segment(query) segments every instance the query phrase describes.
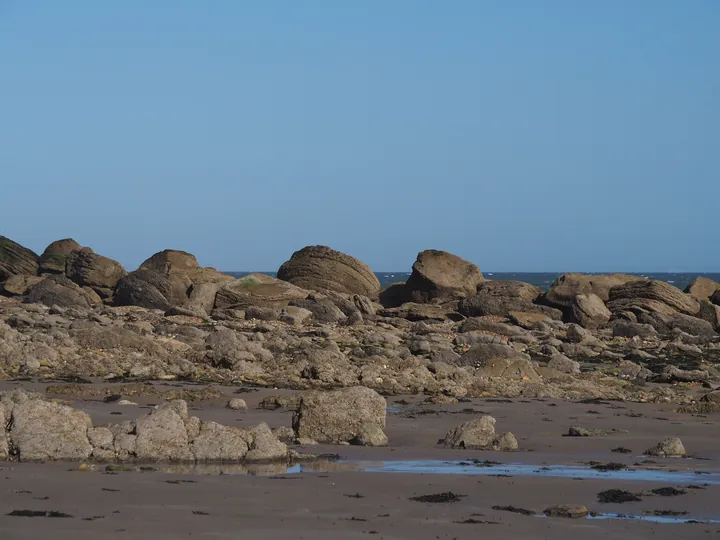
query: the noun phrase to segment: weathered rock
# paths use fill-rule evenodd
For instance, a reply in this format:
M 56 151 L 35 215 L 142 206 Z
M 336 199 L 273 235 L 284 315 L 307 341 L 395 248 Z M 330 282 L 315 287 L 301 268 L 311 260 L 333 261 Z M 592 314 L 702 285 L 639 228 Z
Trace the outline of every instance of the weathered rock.
M 262 274 L 251 274 L 242 278 L 225 283 L 218 289 L 215 299 L 215 308 L 232 308 L 242 309 L 249 306 L 264 307 L 278 309 L 285 307 L 293 300 L 304 299 L 308 296 L 308 292 L 288 282 Z
M 538 379 L 538 374 L 530 360 L 529 356 L 507 345 L 495 344 L 480 344 L 473 347 L 461 356 L 457 365 L 479 369 L 486 376 L 513 379 Z
M 380 290 L 378 296 L 378 300 L 381 305 L 386 308 L 396 308 L 410 301 L 410 290 L 407 288 L 405 283 L 394 283 Z
M 570 307 L 568 320 L 578 324 L 585 328 L 594 329 L 604 326 L 610 319 L 612 314 L 600 297 L 593 293 L 588 293 L 575 296 Z
M 294 306 L 288 306 L 281 311 L 278 317 L 278 320 L 294 326 L 302 326 L 313 314 L 310 310 Z
M 493 441 L 492 445 L 492 449 L 496 451 L 502 451 L 507 452 L 514 451 L 518 450 L 519 446 L 517 440 L 514 435 L 510 431 L 502 434 Z
M 178 274 L 186 274 L 199 268 L 198 260 L 192 254 L 182 251 L 169 249 L 154 254 L 140 265 L 139 269 L 147 270 L 164 275 L 177 273 Z
M 217 292 L 225 281 L 218 282 L 195 282 L 189 291 L 189 296 L 187 302 L 182 306 L 191 312 L 210 315 L 214 307 Z
M 528 330 L 539 328 L 546 324 L 551 324 L 553 320 L 545 314 L 522 311 L 509 311 L 507 315 L 511 322 L 516 325 Z
M 19 274 L 11 276 L 4 282 L 0 284 L 0 292 L 7 295 L 26 295 L 33 286 L 43 280 L 42 277 Z
M 380 284 L 377 278 L 370 268 L 364 263 L 355 258 L 325 246 L 308 246 L 296 252 L 278 270 L 278 278 L 291 283 L 300 288 L 321 291 L 326 290 L 375 297 L 380 290 Z
M 356 437 L 350 441 L 350 444 L 362 446 L 371 446 L 376 447 L 387 446 L 388 442 L 388 439 L 382 428 L 376 423 L 362 424 Z
M 1 403 L 0 406 L 0 461 L 8 459 L 10 456 L 10 452 L 6 432 L 6 427 L 8 423 L 5 413 L 5 409 Z
M 488 280 L 482 282 L 477 285 L 476 292 L 504 298 L 513 298 L 530 302 L 534 302 L 542 293 L 541 289 L 531 284 L 515 280 Z
M 460 302 L 458 309 L 460 313 L 468 317 L 487 316 L 494 315 L 506 317 L 511 312 L 523 312 L 543 314 L 552 319 L 559 320 L 562 318 L 562 311 L 543 305 L 535 304 L 529 301 L 523 299 L 512 297 L 505 297 L 489 294 L 486 292 L 480 292 L 472 296 L 465 299 Z
M 248 461 L 268 461 L 286 458 L 288 454 L 287 446 L 277 438 L 267 424 L 263 423 L 250 429 L 249 432 L 252 438 L 248 453 L 245 458 Z
M 66 270 L 66 265 L 68 257 L 72 252 L 82 249 L 82 246 L 74 240 L 69 238 L 52 242 L 44 251 L 39 260 L 39 271 L 41 275 L 46 274 L 64 274 Z
M 10 276 L 22 274 L 27 275 L 36 275 L 38 270 L 38 256 L 34 252 L 3 236 L 0 236 L 0 281 L 4 281 Z
M 669 365 L 664 369 L 661 377 L 667 382 L 702 382 L 707 381 L 710 377 L 708 370 L 684 370 L 672 365 Z
M 716 331 L 720 331 L 720 306 L 712 303 L 708 300 L 704 299 L 700 301 L 700 311 L 698 314 L 698 318 L 708 322 Z
M 711 302 L 716 305 L 720 305 L 720 290 L 717 290 L 710 299 Z
M 166 277 L 148 270 L 138 270 L 128 274 L 120 279 L 117 284 L 113 298 L 114 304 L 118 306 L 128 306 L 132 305 L 152 309 L 168 310 L 171 305 L 165 294 L 169 294 L 171 290 L 171 286 L 169 281 Z
M 713 296 L 716 291 L 720 290 L 720 283 L 705 277 L 699 276 L 688 285 L 684 291 L 686 293 L 699 300 L 707 300 Z
M 462 320 L 464 316 L 456 312 L 453 307 L 444 305 L 423 304 L 408 302 L 397 307 L 391 308 L 385 308 L 378 311 L 378 315 L 382 317 L 395 318 L 400 318 L 415 322 L 418 321 L 431 321 Z
M 89 286 L 94 290 L 102 297 L 108 297 L 108 290 L 113 291 L 118 282 L 126 273 L 124 267 L 118 262 L 90 251 L 79 250 L 73 252 L 68 255 L 66 265 L 66 276 L 76 283 L 81 286 Z
M 88 430 L 93 427 L 90 418 L 85 412 L 63 405 L 38 399 L 31 399 L 14 406 L 12 413 L 12 428 L 10 432 L 10 439 L 20 461 L 54 460 L 61 459 L 71 460 L 86 459 L 91 455 L 93 448 L 88 438 Z
M 375 424 L 381 429 L 385 429 L 386 413 L 386 404 L 385 399 L 373 390 L 363 387 L 354 387 L 330 392 L 309 392 L 303 395 L 300 405 L 293 418 L 293 428 L 299 438 L 309 438 L 321 443 L 337 444 L 352 441 L 361 434 L 362 430 L 368 430 L 368 424 Z
M 548 367 L 560 372 L 572 374 L 580 374 L 580 367 L 579 363 L 560 353 L 557 353 L 552 356 L 548 363 Z
M 644 338 L 658 338 L 658 333 L 654 327 L 648 324 L 634 322 L 622 320 L 617 320 L 612 323 L 613 336 L 630 338 L 638 336 Z
M 678 438 L 667 438 L 651 448 L 645 451 L 645 454 L 649 456 L 662 457 L 681 457 L 686 455 L 686 451 L 680 439 Z
M 62 308 L 76 307 L 79 308 L 89 308 L 93 303 L 88 293 L 69 279 L 62 275 L 52 275 L 45 278 L 40 282 L 31 287 L 25 299 L 25 303 L 36 303 L 43 304 L 47 306 L 58 306 Z
M 136 421 L 136 430 L 137 436 L 135 452 L 139 459 L 156 460 L 193 460 L 194 456 L 190 449 L 187 430 L 184 423 L 187 418 L 187 404 L 183 401 L 178 400 L 164 403 L 155 408 L 149 415 Z
M 496 419 L 488 415 L 484 415 L 478 418 L 465 422 L 448 432 L 442 442 L 445 445 L 453 448 L 474 449 L 485 449 L 491 447 L 495 437 L 495 429 Z
M 627 309 L 627 305 L 621 301 L 629 301 L 630 305 L 634 304 L 647 308 L 655 305 L 644 301 L 660 302 L 679 312 L 689 315 L 697 315 L 700 310 L 699 302 L 691 296 L 684 293 L 677 288 L 665 282 L 654 280 L 635 281 L 613 287 L 609 293 L 608 308 L 613 312 L 620 309 Z M 661 313 L 668 313 L 664 310 L 656 309 Z
M 234 398 L 229 400 L 227 404 L 227 408 L 234 410 L 247 410 L 247 405 L 244 399 L 238 398 Z
M 609 299 L 610 288 L 630 282 L 645 279 L 637 276 L 623 274 L 589 275 L 573 273 L 566 273 L 556 279 L 542 298 L 543 303 L 562 309 L 571 307 L 576 295 L 593 293 L 605 302 Z
M 544 514 L 549 517 L 574 518 L 583 518 L 588 516 L 590 512 L 587 507 L 580 505 L 561 504 L 550 507 L 544 510 Z
M 201 461 L 239 461 L 245 458 L 248 452 L 248 442 L 250 438 L 245 430 L 221 425 L 214 422 L 202 422 L 199 434 L 192 440 L 191 450 L 196 460 Z
M 412 273 L 405 286 L 407 294 L 411 301 L 419 303 L 427 303 L 436 300 L 444 300 L 469 297 L 475 294 L 479 283 L 484 282 L 484 277 L 477 266 L 455 255 L 443 251 L 433 250 L 427 250 L 418 254 Z
M 305 309 L 309 311 L 313 314 L 313 318 L 316 322 L 332 324 L 346 320 L 347 316 L 329 299 L 317 294 L 311 294 L 305 299 L 296 299 L 291 301 L 289 305 L 292 306 Z

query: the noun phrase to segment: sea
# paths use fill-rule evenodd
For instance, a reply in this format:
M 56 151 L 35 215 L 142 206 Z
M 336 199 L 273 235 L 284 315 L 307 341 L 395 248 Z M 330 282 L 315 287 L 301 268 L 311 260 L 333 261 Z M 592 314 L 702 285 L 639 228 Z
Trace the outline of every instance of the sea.
M 486 279 L 493 280 L 514 280 L 526 282 L 536 286 L 543 290 L 547 290 L 550 285 L 563 273 L 531 272 L 482 272 Z M 653 280 L 663 281 L 684 290 L 696 277 L 701 276 L 720 282 L 720 273 L 665 273 L 648 272 L 644 273 L 628 273 Z M 410 277 L 410 272 L 375 272 L 382 287 L 397 283 L 405 282 Z M 242 277 L 254 272 L 225 272 L 236 277 Z M 257 272 L 275 277 L 277 272 Z M 591 275 L 597 275 L 606 274 L 607 272 L 600 273 L 584 273 Z

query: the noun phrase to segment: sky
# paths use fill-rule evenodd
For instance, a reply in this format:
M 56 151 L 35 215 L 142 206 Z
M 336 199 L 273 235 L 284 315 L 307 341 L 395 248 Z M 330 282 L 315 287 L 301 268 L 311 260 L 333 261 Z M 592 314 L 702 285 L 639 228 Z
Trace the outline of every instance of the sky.
M 377 0 L 349 1 L 127 0 L 119 3 L 90 0 L 0 0 L 0 233 L 40 253 L 54 239 L 69 237 L 133 269 L 153 253 L 168 248 L 192 252 L 202 264 L 227 271 L 274 270 L 304 245 L 325 244 L 361 259 L 377 271 L 408 271 L 420 250 L 441 248 L 472 261 L 485 271 L 720 271 L 720 3 L 716 0 L 509 0 Z

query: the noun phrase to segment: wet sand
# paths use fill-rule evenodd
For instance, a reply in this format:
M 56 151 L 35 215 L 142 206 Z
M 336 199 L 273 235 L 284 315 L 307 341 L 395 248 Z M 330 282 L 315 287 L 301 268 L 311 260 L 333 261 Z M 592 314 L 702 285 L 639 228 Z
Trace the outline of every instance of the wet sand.
M 167 539 L 189 537 L 270 539 L 287 538 L 383 538 L 387 539 L 550 538 L 581 534 L 587 538 L 712 538 L 720 535 L 720 523 L 655 523 L 637 520 L 597 520 L 536 517 L 496 510 L 491 507 L 512 505 L 539 512 L 554 504 L 582 504 L 595 512 L 636 514 L 656 510 L 688 511 L 686 519 L 720 519 L 720 484 L 713 484 L 673 497 L 643 494 L 639 503 L 600 504 L 596 494 L 606 489 L 622 489 L 637 493 L 668 486 L 680 488 L 688 484 L 612 478 L 578 479 L 543 476 L 392 473 L 350 471 L 358 461 L 442 460 L 454 461 L 475 459 L 553 467 L 579 465 L 588 461 L 617 462 L 631 466 L 647 459 L 641 453 L 665 437 L 679 436 L 693 459 L 655 459 L 658 467 L 687 472 L 698 486 L 712 477 L 695 472 L 720 472 L 719 415 L 698 416 L 671 412 L 674 406 L 606 402 L 598 404 L 572 403 L 555 400 L 474 400 L 452 405 L 427 405 L 417 396 L 387 398 L 391 406 L 386 429 L 391 445 L 386 448 L 323 446 L 294 447 L 300 452 L 339 453 L 344 459 L 338 463 L 307 465 L 312 472 L 293 473 L 280 466 L 264 467 L 265 476 L 242 474 L 217 474 L 218 470 L 246 472 L 233 467 L 175 468 L 175 472 L 82 472 L 75 463 L 3 464 L 0 473 L 0 534 L 2 538 L 27 539 L 52 535 L 52 539 L 127 538 Z M 513 431 L 522 451 L 511 453 L 450 450 L 436 445 L 449 429 L 484 412 L 496 417 L 498 432 Z M 224 408 L 225 400 L 189 403 L 191 414 L 230 425 L 247 426 L 266 421 L 271 427 L 290 426 L 292 413 L 284 409 L 269 411 L 255 408 L 263 397 L 290 393 L 265 389 L 233 395 L 234 388 L 224 388 L 225 395 L 245 398 L 250 409 L 237 412 Z M 101 397 L 70 402 L 91 414 L 95 425 L 132 419 L 144 414 L 158 398 L 131 397 L 138 407 L 103 403 Z M 571 426 L 629 431 L 601 437 L 563 437 Z M 409 497 L 450 491 L 465 496 L 453 503 L 427 503 L 411 501 Z M 15 510 L 60 511 L 73 517 L 19 517 L 5 515 Z M 612 453 L 611 449 L 622 446 L 633 450 L 630 454 Z M 46 385 L 22 383 L 24 388 L 42 391 Z M 15 383 L 0 383 L 1 390 L 17 387 Z

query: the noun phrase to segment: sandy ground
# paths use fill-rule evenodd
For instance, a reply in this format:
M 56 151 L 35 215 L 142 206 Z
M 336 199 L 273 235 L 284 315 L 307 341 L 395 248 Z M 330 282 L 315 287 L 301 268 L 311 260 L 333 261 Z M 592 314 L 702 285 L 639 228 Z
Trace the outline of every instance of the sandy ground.
M 319 464 L 312 473 L 286 474 L 283 467 L 268 468 L 272 476 L 237 474 L 201 474 L 182 467 L 172 473 L 157 471 L 108 473 L 79 471 L 73 463 L 20 464 L 4 463 L 0 471 L 0 539 L 33 539 L 51 535 L 53 539 L 128 538 L 169 539 L 189 537 L 269 539 L 383 538 L 388 539 L 554 538 L 580 534 L 585 538 L 720 538 L 720 523 L 685 523 L 661 524 L 635 520 L 600 520 L 543 518 L 493 510 L 492 506 L 512 505 L 540 512 L 548 506 L 564 503 L 583 504 L 595 512 L 638 514 L 654 510 L 688 511 L 688 517 L 720 519 L 720 485 L 711 485 L 674 497 L 642 495 L 642 501 L 620 504 L 600 504 L 596 493 L 613 488 L 642 492 L 668 485 L 680 488 L 687 483 L 658 483 L 639 480 L 550 478 L 527 476 L 477 476 L 440 474 L 374 473 L 345 470 L 357 460 L 463 460 L 476 459 L 541 466 L 576 465 L 589 461 L 632 463 L 643 462 L 642 451 L 668 436 L 680 436 L 693 459 L 658 459 L 658 465 L 693 473 L 697 471 L 720 472 L 720 415 L 700 416 L 674 413 L 671 406 L 609 402 L 601 404 L 568 403 L 556 400 L 500 401 L 474 399 L 469 402 L 445 406 L 423 404 L 419 396 L 387 398 L 394 412 L 388 415 L 389 448 L 365 448 L 342 446 L 297 447 L 300 452 L 335 452 L 347 459 L 335 464 Z M 515 453 L 448 450 L 436 444 L 450 428 L 483 412 L 495 416 L 498 431 L 513 431 L 522 449 Z M 231 425 L 247 426 L 266 421 L 271 427 L 290 426 L 291 413 L 282 409 L 270 411 L 255 408 L 263 397 L 287 392 L 263 390 L 239 394 L 251 407 L 246 412 L 224 409 L 224 400 L 189 404 L 193 415 Z M 89 412 L 96 425 L 142 416 L 158 398 L 138 398 L 138 406 L 107 405 L 99 398 L 71 403 Z M 629 430 L 603 437 L 573 438 L 563 436 L 570 426 Z M 411 501 L 410 497 L 449 491 L 465 496 L 455 503 L 426 503 Z M 54 510 L 73 516 L 64 518 L 7 516 L 13 510 Z M 610 452 L 619 445 L 633 450 L 629 455 Z M 46 385 L 22 383 L 22 387 L 42 391 Z M 17 383 L 0 383 L 0 390 L 17 387 Z M 697 485 L 705 483 L 703 474 L 695 474 Z M 235 389 L 226 389 L 229 398 Z

